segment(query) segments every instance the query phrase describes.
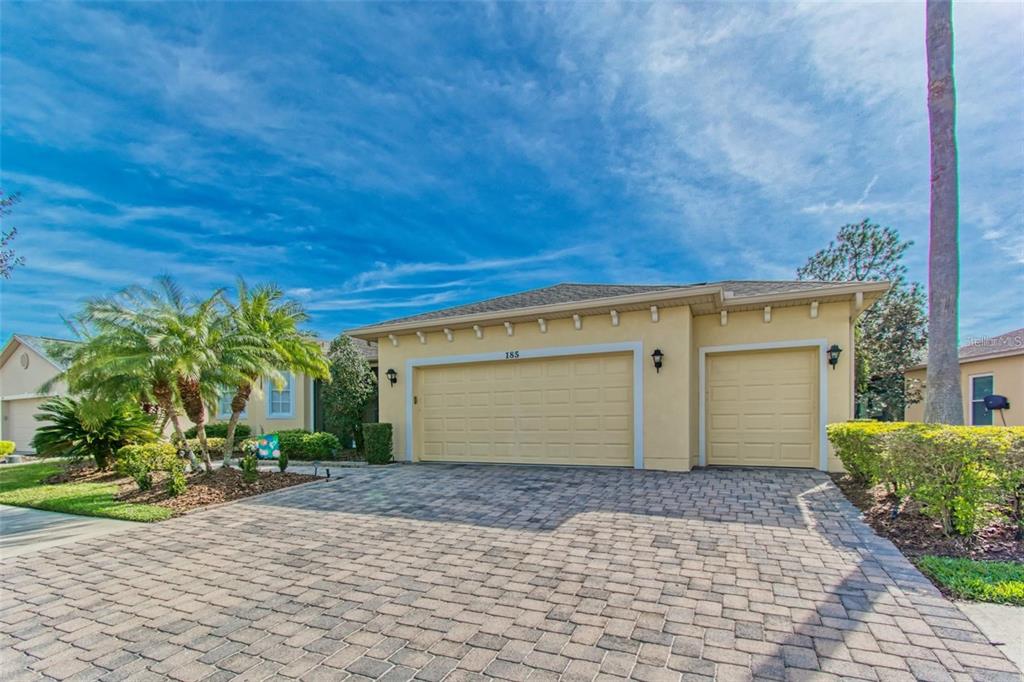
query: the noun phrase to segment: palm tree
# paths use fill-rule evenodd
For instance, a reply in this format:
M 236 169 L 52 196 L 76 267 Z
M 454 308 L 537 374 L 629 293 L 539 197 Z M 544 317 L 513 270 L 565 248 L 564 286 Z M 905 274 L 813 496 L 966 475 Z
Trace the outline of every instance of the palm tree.
M 300 330 L 299 326 L 309 319 L 299 302 L 284 299 L 282 291 L 274 285 L 261 285 L 251 289 L 240 278 L 237 284 L 238 302 L 230 305 L 231 331 L 221 345 L 220 371 L 224 377 L 223 386 L 233 386 L 235 390 L 231 403 L 231 415 L 228 423 L 224 446 L 224 465 L 228 466 L 233 449 L 236 426 L 250 398 L 254 385 L 260 376 L 267 376 L 273 381 L 282 380 L 281 371 L 300 372 L 311 378 L 330 379 L 329 366 L 320 345 L 312 334 Z
M 955 89 L 953 73 L 953 41 L 951 0 L 928 0 L 926 8 L 926 42 L 928 77 L 928 92 L 927 99 L 930 129 L 931 159 L 929 275 L 928 356 L 924 421 L 951 424 L 963 424 L 963 418 L 958 351 L 958 298 L 959 276 L 958 223 L 958 178 L 955 130 Z
M 81 343 L 48 349 L 61 357 L 67 369 L 50 383 L 63 378 L 71 391 L 93 397 L 117 400 L 133 395 L 142 403 L 156 404 L 171 423 L 175 434 L 183 442 L 185 453 L 195 467 L 195 458 L 184 437 L 178 417 L 178 397 L 174 387 L 173 360 L 155 341 L 150 323 L 138 311 L 156 306 L 182 306 L 180 294 L 170 280 L 160 280 L 155 291 L 132 286 L 113 296 L 88 301 L 80 318 L 69 323 Z
M 197 303 L 186 299 L 179 287 L 168 277 L 157 278 L 157 288 L 130 287 L 111 297 L 91 300 L 85 305 L 83 343 L 68 354 L 69 366 L 64 375 L 72 391 L 115 398 L 130 395 L 142 402 L 155 403 L 168 416 L 177 437 L 195 469 L 195 458 L 181 428 L 178 409 L 179 403 L 196 425 L 207 471 L 212 471 L 205 435 L 205 405 L 201 379 L 203 372 L 216 365 L 217 355 L 210 338 L 217 318 L 216 310 L 222 296 L 219 291 L 208 299 Z

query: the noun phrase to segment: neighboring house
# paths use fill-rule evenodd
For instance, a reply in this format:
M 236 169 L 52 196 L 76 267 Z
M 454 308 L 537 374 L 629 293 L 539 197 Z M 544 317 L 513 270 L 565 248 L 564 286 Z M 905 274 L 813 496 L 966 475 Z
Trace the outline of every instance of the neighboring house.
M 393 423 L 396 458 L 400 460 L 601 465 L 684 471 L 699 465 L 785 466 L 840 470 L 842 464 L 828 451 L 825 424 L 851 418 L 853 402 L 853 321 L 888 289 L 888 283 L 725 281 L 684 286 L 651 286 L 563 284 L 371 325 L 348 332 L 351 336 L 378 343 L 381 384 L 379 392 L 380 421 Z
M 50 397 L 66 393 L 66 385 L 59 381 L 46 393 L 39 391 L 42 386 L 56 377 L 63 371 L 63 367 L 47 350 L 46 344 L 62 340 L 15 334 L 0 352 L 0 439 L 16 442 L 16 452 L 23 453 L 34 452 L 30 444 L 39 424 L 34 418 L 40 404 Z
M 2 440 L 14 440 L 18 452 L 32 452 L 31 441 L 39 424 L 34 418 L 39 406 L 46 398 L 68 393 L 64 382 L 56 382 L 50 391 L 44 394 L 39 391 L 40 387 L 60 374 L 64 369 L 57 360 L 47 353 L 46 345 L 53 342 L 72 343 L 68 341 L 17 334 L 13 336 L 0 355 L 0 390 L 2 426 Z M 254 434 L 267 433 L 290 429 L 314 429 L 317 425 L 316 382 L 301 374 L 288 372 L 279 384 L 266 377 L 259 380 L 240 422 L 250 425 Z M 230 402 L 234 393 L 233 389 L 223 391 L 217 404 L 210 406 L 210 422 L 226 421 L 230 416 Z M 356 339 L 356 347 L 369 359 L 372 367 L 376 365 L 376 347 Z M 188 429 L 193 424 L 182 415 L 182 429 Z M 366 418 L 373 421 L 376 415 L 370 412 Z
M 973 425 L 1001 425 L 1003 416 L 1007 426 L 1024 426 L 1024 327 L 998 336 L 978 340 L 959 349 L 959 356 L 965 423 Z M 993 394 L 1005 396 L 1011 407 L 1003 412 L 1002 417 L 985 408 L 984 397 Z M 909 368 L 905 373 L 907 380 L 925 383 L 927 364 L 927 360 L 922 364 Z M 905 417 L 906 421 L 923 421 L 924 401 L 906 407 Z

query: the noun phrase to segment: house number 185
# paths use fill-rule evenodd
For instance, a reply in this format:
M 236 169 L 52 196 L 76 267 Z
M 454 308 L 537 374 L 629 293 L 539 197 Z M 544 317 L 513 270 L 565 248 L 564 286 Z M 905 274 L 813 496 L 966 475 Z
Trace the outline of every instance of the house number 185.
M 505 359 L 517 359 L 520 357 L 520 353 L 517 349 L 516 351 L 505 351 Z

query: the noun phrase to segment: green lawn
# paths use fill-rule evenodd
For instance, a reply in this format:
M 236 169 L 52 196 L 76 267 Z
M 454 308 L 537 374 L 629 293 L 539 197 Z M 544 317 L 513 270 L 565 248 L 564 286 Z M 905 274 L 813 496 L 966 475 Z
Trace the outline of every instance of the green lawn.
M 1011 562 L 979 561 L 967 559 L 930 556 L 924 556 L 916 559 L 916 564 L 924 573 L 943 586 L 956 597 L 963 599 L 986 602 L 1013 604 L 1024 606 L 1024 564 Z
M 119 486 L 109 483 L 71 483 L 48 485 L 42 481 L 61 470 L 61 464 L 54 462 L 43 462 L 26 465 L 0 467 L 0 504 L 33 508 L 72 514 L 103 517 L 134 521 L 157 521 L 171 517 L 171 510 L 159 506 L 127 503 L 114 500 Z

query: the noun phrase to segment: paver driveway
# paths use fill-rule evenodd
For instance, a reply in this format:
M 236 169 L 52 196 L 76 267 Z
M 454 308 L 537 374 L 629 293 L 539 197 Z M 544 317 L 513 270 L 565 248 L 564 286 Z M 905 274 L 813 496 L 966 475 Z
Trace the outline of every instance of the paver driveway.
M 2 563 L 3 602 L 0 606 L 4 680 L 49 676 L 74 679 L 263 679 L 421 678 L 426 680 L 629 677 L 644 680 L 679 679 L 1019 679 L 1012 665 L 886 541 L 875 537 L 825 475 L 815 472 L 722 470 L 675 474 L 622 470 L 449 466 L 397 466 L 343 471 L 338 479 L 273 494 L 133 531 L 12 558 Z

